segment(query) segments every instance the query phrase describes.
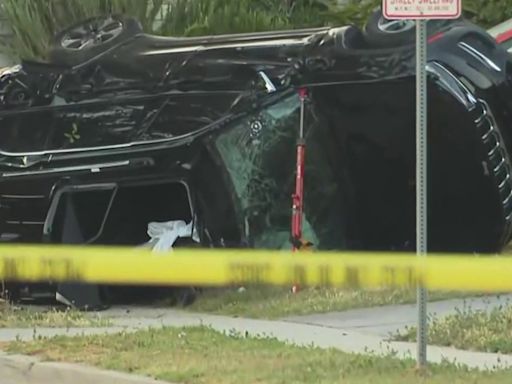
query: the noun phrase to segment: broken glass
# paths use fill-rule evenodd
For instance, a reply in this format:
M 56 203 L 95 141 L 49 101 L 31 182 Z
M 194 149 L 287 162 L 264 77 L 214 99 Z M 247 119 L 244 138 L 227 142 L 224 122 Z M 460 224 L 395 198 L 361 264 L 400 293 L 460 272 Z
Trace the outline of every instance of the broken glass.
M 295 185 L 296 153 L 296 142 L 299 130 L 300 101 L 297 95 L 293 94 L 283 98 L 277 102 L 238 121 L 217 137 L 215 144 L 227 168 L 238 202 L 241 220 L 246 226 L 246 234 L 253 247 L 271 249 L 290 249 L 291 198 Z M 306 114 L 306 140 L 305 201 L 303 227 L 303 237 L 320 249 L 337 249 L 345 246 L 344 215 L 341 202 L 343 197 L 336 174 L 336 170 L 332 169 L 321 143 L 322 137 L 328 133 L 326 123 L 314 115 L 311 104 Z

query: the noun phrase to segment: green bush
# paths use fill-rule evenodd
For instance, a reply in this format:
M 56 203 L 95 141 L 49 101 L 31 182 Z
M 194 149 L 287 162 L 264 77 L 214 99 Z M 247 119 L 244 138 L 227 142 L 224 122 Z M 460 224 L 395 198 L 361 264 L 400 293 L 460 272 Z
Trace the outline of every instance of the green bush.
M 512 0 L 463 0 L 465 9 L 469 16 L 475 23 L 487 28 L 491 27 L 501 22 L 512 18 Z

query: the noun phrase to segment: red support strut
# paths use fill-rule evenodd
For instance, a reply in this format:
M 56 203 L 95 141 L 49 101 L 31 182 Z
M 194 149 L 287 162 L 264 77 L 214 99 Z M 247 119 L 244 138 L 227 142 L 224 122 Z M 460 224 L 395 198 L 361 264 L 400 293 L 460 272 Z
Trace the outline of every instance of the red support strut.
M 299 137 L 297 141 L 296 160 L 296 179 L 295 192 L 292 196 L 292 220 L 291 224 L 292 246 L 294 252 L 301 250 L 306 244 L 303 243 L 302 235 L 303 229 L 304 188 L 305 160 L 305 151 L 306 147 L 304 131 L 305 121 L 305 101 L 307 97 L 307 89 L 301 88 L 299 89 L 300 107 L 300 116 Z M 292 290 L 295 294 L 299 289 L 299 285 L 294 285 Z

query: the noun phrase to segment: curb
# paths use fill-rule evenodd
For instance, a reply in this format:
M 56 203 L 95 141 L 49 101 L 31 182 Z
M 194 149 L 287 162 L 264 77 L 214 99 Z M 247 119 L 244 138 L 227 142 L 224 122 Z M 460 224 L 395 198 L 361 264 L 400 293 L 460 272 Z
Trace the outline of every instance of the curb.
M 19 355 L 9 355 L 0 351 L 0 360 L 1 384 L 8 384 L 92 384 L 170 384 L 170 383 L 140 376 L 121 373 L 75 364 L 64 363 L 44 362 L 32 357 Z

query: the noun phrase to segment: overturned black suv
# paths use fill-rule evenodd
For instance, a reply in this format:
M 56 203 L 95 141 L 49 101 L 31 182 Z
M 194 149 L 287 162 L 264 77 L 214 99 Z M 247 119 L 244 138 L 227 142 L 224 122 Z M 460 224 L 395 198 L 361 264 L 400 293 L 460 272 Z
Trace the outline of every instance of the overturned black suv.
M 72 27 L 57 35 L 47 63 L 25 62 L 0 74 L 0 242 L 142 245 L 147 241 L 148 223 L 181 220 L 193 224 L 202 247 L 233 247 L 290 248 L 291 197 L 294 187 L 295 151 L 299 120 L 298 88 L 307 88 L 306 130 L 305 237 L 319 249 L 414 250 L 415 236 L 415 68 L 414 23 L 387 20 L 376 10 L 363 32 L 354 26 L 191 38 L 166 38 L 144 34 L 136 20 L 119 16 L 99 17 Z M 461 20 L 429 22 L 428 74 L 429 110 L 429 248 L 433 251 L 497 252 L 509 241 L 512 229 L 512 167 L 509 154 L 512 147 L 512 107 L 510 103 L 510 57 L 483 29 Z

